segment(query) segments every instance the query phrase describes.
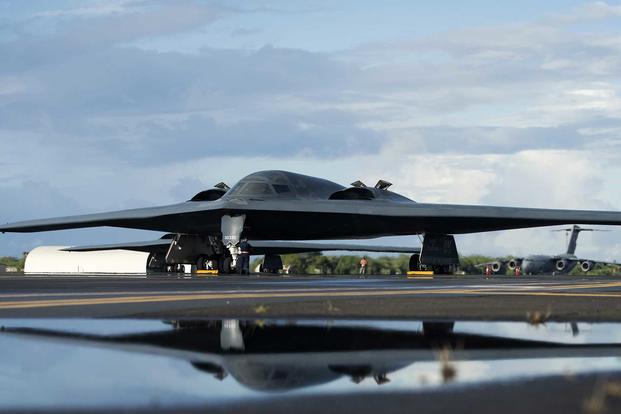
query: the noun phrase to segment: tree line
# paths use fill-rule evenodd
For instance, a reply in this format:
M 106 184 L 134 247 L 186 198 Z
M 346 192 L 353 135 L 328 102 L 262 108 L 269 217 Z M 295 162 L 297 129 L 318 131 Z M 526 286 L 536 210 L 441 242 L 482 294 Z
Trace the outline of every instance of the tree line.
M 327 256 L 318 252 L 308 253 L 281 255 L 283 266 L 290 267 L 290 273 L 301 274 L 322 274 L 345 275 L 359 273 L 361 256 L 346 255 L 340 256 Z M 368 256 L 367 274 L 382 274 L 386 275 L 397 274 L 403 274 L 409 270 L 409 255 L 400 255 L 398 256 L 385 256 L 370 258 Z M 251 264 L 251 269 L 254 270 L 263 262 L 263 257 L 256 257 Z
M 282 255 L 283 266 L 289 266 L 291 274 L 343 275 L 358 274 L 360 269 L 360 261 L 363 256 L 359 255 L 327 256 L 315 251 L 315 253 L 309 253 Z M 367 274 L 386 275 L 394 275 L 405 274 L 409 269 L 409 263 L 410 255 L 399 255 L 372 257 L 364 256 L 368 259 Z M 489 263 L 499 260 L 508 260 L 514 257 L 498 258 L 480 255 L 460 256 L 460 266 L 459 270 L 465 274 L 482 274 L 484 270 L 483 266 L 476 266 L 485 263 Z M 620 273 L 620 266 L 599 266 L 587 273 L 591 275 L 615 275 Z M 251 269 L 255 271 L 262 262 L 263 257 L 256 257 L 251 264 Z M 585 274 L 577 265 L 570 274 Z M 507 269 L 507 275 L 512 275 L 513 271 Z
M 25 256 L 24 256 L 20 258 L 8 256 L 3 256 L 5 257 L 0 257 L 0 264 L 5 265 L 9 267 L 14 267 L 18 269 L 18 271 L 23 271 L 25 260 Z

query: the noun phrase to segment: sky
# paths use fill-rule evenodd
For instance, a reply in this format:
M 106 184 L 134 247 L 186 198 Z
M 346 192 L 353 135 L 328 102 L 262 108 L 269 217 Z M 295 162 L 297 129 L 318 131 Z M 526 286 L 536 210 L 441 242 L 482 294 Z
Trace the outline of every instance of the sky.
M 0 1 L 0 222 L 167 204 L 183 201 L 223 180 L 231 185 L 250 172 L 265 169 L 284 169 L 348 184 L 359 179 L 371 185 L 381 178 L 394 183 L 393 190 L 418 201 L 558 208 L 621 210 L 621 2 L 525 1 L 512 3 L 489 1 L 340 1 Z M 563 235 L 543 228 L 458 236 L 461 254 L 518 255 L 562 252 L 566 241 Z M 67 245 L 147 240 L 159 234 L 141 231 L 103 228 L 19 235 L 0 234 L 0 255 L 17 255 L 39 245 Z M 621 228 L 608 232 L 582 233 L 577 254 L 599 259 L 621 260 Z M 419 244 L 415 237 L 396 239 L 401 244 Z

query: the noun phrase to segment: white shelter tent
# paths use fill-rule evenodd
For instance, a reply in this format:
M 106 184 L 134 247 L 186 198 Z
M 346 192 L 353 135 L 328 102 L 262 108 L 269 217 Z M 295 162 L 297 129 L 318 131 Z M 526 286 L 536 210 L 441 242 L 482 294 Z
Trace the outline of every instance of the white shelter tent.
M 27 255 L 24 267 L 24 274 L 44 274 L 53 273 L 76 274 L 146 274 L 149 253 L 124 250 L 117 250 L 82 252 L 72 252 L 62 251 L 66 246 L 42 246 L 34 249 Z

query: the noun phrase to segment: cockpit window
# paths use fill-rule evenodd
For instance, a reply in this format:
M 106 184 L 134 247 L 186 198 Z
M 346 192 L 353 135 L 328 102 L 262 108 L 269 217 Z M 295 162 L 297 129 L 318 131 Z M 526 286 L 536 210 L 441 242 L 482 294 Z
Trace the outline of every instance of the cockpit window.
M 273 194 L 273 192 L 270 185 L 266 183 L 258 182 L 248 182 L 235 193 L 242 195 L 253 195 L 260 196 L 269 195 Z
M 287 193 L 291 192 L 289 186 L 281 184 L 273 184 L 273 186 L 275 190 L 278 194 Z

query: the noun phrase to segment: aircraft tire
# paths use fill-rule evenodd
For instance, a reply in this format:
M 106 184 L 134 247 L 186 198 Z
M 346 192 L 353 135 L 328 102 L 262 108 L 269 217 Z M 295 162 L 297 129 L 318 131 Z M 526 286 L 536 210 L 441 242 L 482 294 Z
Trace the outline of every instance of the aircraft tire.
M 416 253 L 416 254 L 411 255 L 409 262 L 409 270 L 412 271 L 419 271 L 420 269 L 420 254 Z
M 231 257 L 222 257 L 218 262 L 218 269 L 220 274 L 229 274 L 232 272 L 231 265 L 232 260 Z
M 203 255 L 202 255 L 198 257 L 196 265 L 197 270 L 202 270 L 206 269 L 206 265 L 208 260 L 209 260 L 207 256 Z

